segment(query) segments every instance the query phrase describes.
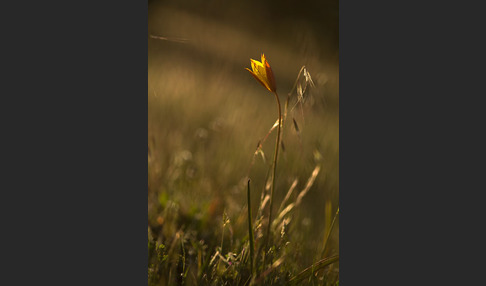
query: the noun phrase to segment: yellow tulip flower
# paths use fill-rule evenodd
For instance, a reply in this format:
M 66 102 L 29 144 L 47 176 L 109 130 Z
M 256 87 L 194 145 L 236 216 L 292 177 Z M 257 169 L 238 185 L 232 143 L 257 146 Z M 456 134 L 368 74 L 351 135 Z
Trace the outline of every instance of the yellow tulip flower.
M 267 233 L 265 237 L 264 248 L 266 252 L 270 235 L 270 227 L 272 224 L 272 217 L 273 201 L 275 185 L 276 172 L 278 153 L 280 142 L 280 132 L 282 123 L 281 108 L 280 101 L 278 95 L 276 91 L 276 85 L 274 75 L 272 70 L 263 53 L 262 52 L 261 58 L 261 62 L 251 59 L 251 64 L 252 70 L 246 68 L 255 78 L 259 82 L 268 90 L 274 93 L 277 102 L 278 110 L 278 118 L 277 133 L 273 166 L 272 181 L 271 189 L 270 194 L 270 207 L 267 228 Z M 265 256 L 263 256 L 263 265 L 265 265 Z
M 255 79 L 259 82 L 268 90 L 272 92 L 276 92 L 276 85 L 274 75 L 270 66 L 263 53 L 261 56 L 261 62 L 251 59 L 251 62 L 252 70 L 246 68 L 255 78 Z

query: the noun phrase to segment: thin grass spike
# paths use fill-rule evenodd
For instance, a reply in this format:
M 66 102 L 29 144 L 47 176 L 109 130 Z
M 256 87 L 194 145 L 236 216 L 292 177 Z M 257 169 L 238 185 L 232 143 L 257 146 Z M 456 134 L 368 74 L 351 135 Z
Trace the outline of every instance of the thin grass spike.
M 248 206 L 248 217 L 249 237 L 250 257 L 250 268 L 251 274 L 253 277 L 254 269 L 254 265 L 253 267 L 254 261 L 254 244 L 253 229 L 252 225 L 251 206 L 250 187 L 250 179 L 248 179 L 248 188 L 247 192 Z

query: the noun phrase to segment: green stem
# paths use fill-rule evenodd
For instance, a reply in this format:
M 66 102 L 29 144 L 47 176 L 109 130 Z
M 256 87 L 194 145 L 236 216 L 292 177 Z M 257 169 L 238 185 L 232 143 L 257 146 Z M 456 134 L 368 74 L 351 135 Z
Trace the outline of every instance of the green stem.
M 273 172 L 271 189 L 270 200 L 269 220 L 268 222 L 267 233 L 265 247 L 265 251 L 266 251 L 268 244 L 270 234 L 270 230 L 272 221 L 272 212 L 273 208 L 274 192 L 275 187 L 276 171 L 277 164 L 278 154 L 280 139 L 281 119 L 282 121 L 281 112 L 281 106 L 277 92 L 274 92 L 278 107 L 278 117 L 279 115 L 278 122 L 277 135 L 275 148 L 275 152 L 273 166 Z
M 335 223 L 337 216 L 339 213 L 339 207 L 338 207 L 333 219 L 329 230 L 327 234 L 326 239 L 325 239 L 323 248 L 322 252 L 322 256 L 326 255 L 325 254 L 326 249 L 330 236 L 331 233 Z
M 248 179 L 248 190 L 247 194 L 248 202 L 248 216 L 249 230 L 249 234 L 250 254 L 250 265 L 251 275 L 253 275 L 253 271 L 254 267 L 253 268 L 254 258 L 254 241 L 252 223 L 251 209 L 250 190 L 250 179 Z

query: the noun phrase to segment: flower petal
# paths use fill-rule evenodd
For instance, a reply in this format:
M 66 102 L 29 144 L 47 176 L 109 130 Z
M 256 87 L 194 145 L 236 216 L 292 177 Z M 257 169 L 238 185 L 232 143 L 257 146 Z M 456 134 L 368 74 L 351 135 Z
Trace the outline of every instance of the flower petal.
M 248 70 L 257 81 L 268 90 L 271 91 L 271 90 L 267 83 L 263 81 L 260 77 L 261 76 L 259 76 L 249 69 L 247 67 L 246 70 Z
M 266 59 L 265 55 L 262 52 L 261 57 L 261 62 L 257 61 L 258 60 L 251 59 L 251 64 L 252 70 L 251 70 L 247 68 L 247 69 L 255 78 L 259 82 L 268 90 L 272 92 L 276 92 L 276 85 L 275 80 L 272 69 Z
M 265 61 L 265 65 L 266 75 L 268 86 L 269 86 L 271 91 L 274 92 L 276 91 L 276 84 L 273 72 L 268 62 Z

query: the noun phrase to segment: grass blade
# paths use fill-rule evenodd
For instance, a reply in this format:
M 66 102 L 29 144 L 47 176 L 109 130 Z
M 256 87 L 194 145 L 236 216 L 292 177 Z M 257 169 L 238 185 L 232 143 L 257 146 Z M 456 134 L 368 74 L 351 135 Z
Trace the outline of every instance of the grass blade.
M 333 219 L 333 220 L 330 227 L 325 240 L 322 252 L 322 256 L 326 255 L 325 254 L 325 253 L 329 238 L 336 220 L 337 216 L 339 213 L 339 207 L 338 207 Z
M 253 276 L 254 272 L 254 266 L 253 268 L 254 260 L 254 244 L 253 229 L 252 225 L 251 206 L 250 187 L 250 179 L 248 179 L 248 189 L 247 193 L 248 205 L 248 224 L 249 230 L 250 258 L 250 267 L 251 273 Z
M 338 261 L 339 261 L 339 255 L 334 256 L 322 259 L 310 266 L 305 269 L 295 276 L 289 280 L 289 282 L 296 283 L 323 268 L 329 265 Z

